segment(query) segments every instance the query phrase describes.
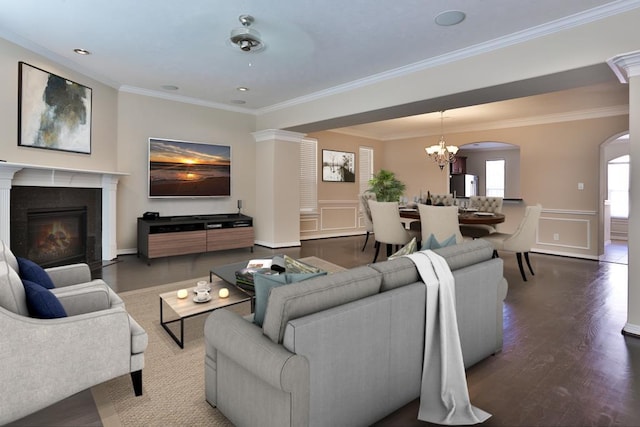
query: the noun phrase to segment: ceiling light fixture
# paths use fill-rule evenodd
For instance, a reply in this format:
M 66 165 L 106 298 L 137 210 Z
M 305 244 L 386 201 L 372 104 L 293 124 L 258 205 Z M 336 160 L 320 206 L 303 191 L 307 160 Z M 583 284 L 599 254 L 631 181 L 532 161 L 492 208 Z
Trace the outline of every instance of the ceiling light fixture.
M 90 55 L 91 53 L 91 52 L 85 49 L 77 48 L 73 50 L 76 54 L 83 55 Z
M 229 39 L 231 43 L 240 48 L 241 51 L 246 52 L 258 52 L 264 49 L 265 45 L 262 41 L 260 33 L 256 30 L 250 27 L 254 22 L 254 18 L 250 15 L 240 15 L 238 19 L 243 26 L 232 30 Z
M 242 87 L 237 87 L 236 89 L 241 92 L 245 92 L 249 91 L 249 88 L 241 86 Z
M 438 144 L 430 146 L 425 148 L 427 155 L 433 160 L 434 160 L 439 167 L 441 171 L 444 169 L 444 166 L 454 161 L 456 153 L 458 152 L 458 147 L 450 145 L 448 147 L 446 144 L 443 133 L 443 115 L 444 111 L 441 111 L 441 135 Z

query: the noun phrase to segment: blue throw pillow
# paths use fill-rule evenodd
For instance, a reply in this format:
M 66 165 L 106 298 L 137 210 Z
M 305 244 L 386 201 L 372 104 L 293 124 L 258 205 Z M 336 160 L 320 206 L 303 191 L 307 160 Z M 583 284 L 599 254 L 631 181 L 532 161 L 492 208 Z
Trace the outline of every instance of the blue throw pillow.
M 53 282 L 45 270 L 40 266 L 34 262 L 25 258 L 17 257 L 17 260 L 19 268 L 19 274 L 21 279 L 30 281 L 40 285 L 47 289 L 52 289 L 56 287 Z
M 67 317 L 67 314 L 62 305 L 54 294 L 49 290 L 36 283 L 27 280 L 23 280 L 23 285 L 25 290 L 27 307 L 31 316 L 36 318 L 49 319 Z
M 269 294 L 273 288 L 305 280 L 322 275 L 326 275 L 325 271 L 313 273 L 296 273 L 266 274 L 256 273 L 254 276 L 255 302 L 254 317 L 254 323 L 261 327 L 264 320 Z
M 441 242 L 438 242 L 434 235 L 430 234 L 425 243 L 421 246 L 421 251 L 432 249 L 431 250 L 454 245 L 456 244 L 456 238 L 455 234 L 446 239 Z

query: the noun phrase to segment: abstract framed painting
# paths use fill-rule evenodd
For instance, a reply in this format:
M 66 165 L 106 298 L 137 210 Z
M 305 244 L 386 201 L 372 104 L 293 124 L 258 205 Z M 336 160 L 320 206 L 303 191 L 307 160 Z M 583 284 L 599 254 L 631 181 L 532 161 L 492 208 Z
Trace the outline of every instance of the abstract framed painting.
M 87 154 L 91 154 L 92 89 L 23 62 L 19 62 L 18 125 L 18 146 L 22 146 L 64 151 Z
M 322 177 L 323 181 L 334 182 L 355 182 L 355 153 L 322 149 Z

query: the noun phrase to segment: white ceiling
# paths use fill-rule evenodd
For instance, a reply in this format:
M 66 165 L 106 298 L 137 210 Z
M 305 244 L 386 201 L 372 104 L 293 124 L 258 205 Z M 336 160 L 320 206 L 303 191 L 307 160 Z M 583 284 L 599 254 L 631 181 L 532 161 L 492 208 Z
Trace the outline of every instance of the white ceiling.
M 640 4 L 634 0 L 362 0 L 231 1 L 191 0 L 180 2 L 173 0 L 0 0 L 0 36 L 77 71 L 122 90 L 190 101 L 206 105 L 257 114 L 262 110 L 278 108 L 278 104 L 338 90 L 347 84 L 351 87 L 372 78 L 447 56 L 479 45 L 512 43 L 516 39 L 532 38 L 569 26 L 611 15 Z M 242 14 L 251 14 L 256 19 L 253 28 L 261 33 L 266 49 L 258 53 L 245 53 L 228 43 L 230 30 L 241 26 L 237 17 Z M 468 126 L 497 119 L 482 108 L 456 110 L 454 119 Z M 440 27 L 433 22 L 438 13 L 454 9 L 465 11 L 466 19 L 458 26 Z M 520 106 L 530 114 L 543 115 L 567 110 L 560 97 L 549 101 L 544 109 L 534 111 L 524 100 Z M 398 138 L 399 130 L 395 121 L 380 130 L 355 128 L 344 131 L 355 133 L 371 132 L 384 139 Z M 506 103 L 494 108 L 501 108 L 500 120 L 522 120 L 522 114 Z M 423 124 L 418 119 L 400 128 L 405 135 L 417 132 Z M 93 53 L 88 56 L 79 56 L 72 51 L 81 47 Z M 616 88 L 611 86 L 592 89 L 603 93 Z M 607 98 L 608 109 L 620 101 Z M 173 92 L 162 88 L 166 85 L 178 86 Z M 236 90 L 239 86 L 249 87 L 247 93 Z M 581 110 L 593 108 L 581 102 Z

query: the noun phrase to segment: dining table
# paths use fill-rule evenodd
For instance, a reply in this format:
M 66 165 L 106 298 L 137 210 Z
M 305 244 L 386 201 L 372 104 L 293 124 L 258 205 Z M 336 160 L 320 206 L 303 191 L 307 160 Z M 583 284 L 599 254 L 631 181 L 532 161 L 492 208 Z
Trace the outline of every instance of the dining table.
M 481 212 L 475 210 L 469 209 L 464 210 L 460 208 L 458 215 L 459 224 L 470 225 L 493 225 L 505 222 L 505 215 L 501 213 Z M 421 218 L 418 209 L 408 208 L 400 208 L 400 217 L 402 218 L 418 220 Z

